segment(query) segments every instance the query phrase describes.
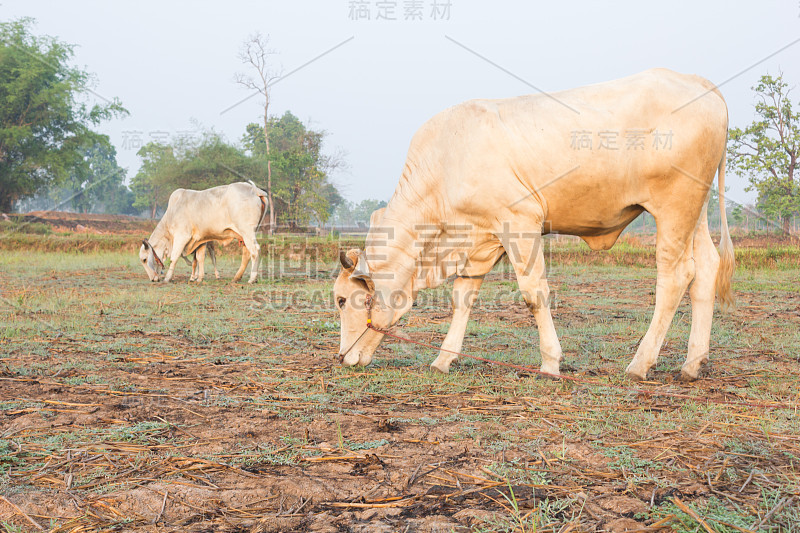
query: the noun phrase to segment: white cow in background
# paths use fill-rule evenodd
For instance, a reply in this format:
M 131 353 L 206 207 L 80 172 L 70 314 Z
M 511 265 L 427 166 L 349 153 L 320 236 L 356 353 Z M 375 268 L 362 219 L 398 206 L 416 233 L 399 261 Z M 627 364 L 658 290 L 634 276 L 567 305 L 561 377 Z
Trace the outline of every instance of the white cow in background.
M 242 241 L 243 245 L 242 263 L 232 281 L 238 281 L 242 276 L 248 262 L 252 262 L 249 283 L 253 283 L 257 280 L 258 268 L 259 245 L 256 239 L 256 231 L 266 212 L 266 193 L 250 182 L 220 186 L 200 191 L 177 189 L 170 196 L 166 212 L 148 239 L 144 239 L 139 252 L 139 258 L 150 280 L 157 281 L 164 268 L 163 258 L 169 257 L 171 262 L 163 281 L 168 282 L 172 279 L 176 262 L 181 256 L 195 252 L 200 246 L 210 241 L 220 241 L 224 245 L 235 239 Z
M 413 137 L 400 181 L 387 207 L 373 218 L 364 251 L 352 250 L 341 255 L 342 270 L 333 289 L 341 317 L 340 355 L 344 365 L 369 364 L 384 334 L 366 327 L 369 316 L 365 301 L 372 302 L 371 323 L 378 329 L 391 327 L 411 308 L 418 291 L 453 279 L 453 319 L 433 368 L 446 373 L 461 348 L 470 312 L 484 277 L 504 254 L 514 267 L 522 295 L 536 319 L 543 372 L 558 375 L 562 352 L 549 307 L 549 295 L 541 236 L 551 232 L 578 235 L 594 250 L 611 248 L 624 228 L 646 210 L 657 223 L 655 310 L 651 324 L 626 372 L 633 379 L 642 380 L 655 363 L 671 321 L 688 286 L 692 307 L 692 324 L 682 379 L 693 380 L 708 356 L 715 292 L 724 304 L 732 304 L 731 281 L 735 261 L 725 215 L 724 178 L 728 118 L 726 103 L 715 85 L 700 77 L 656 69 L 618 80 L 551 94 L 538 94 L 498 100 L 473 100 L 450 108 L 425 123 Z M 707 211 L 710 190 L 717 171 L 721 225 L 721 259 L 708 232 Z

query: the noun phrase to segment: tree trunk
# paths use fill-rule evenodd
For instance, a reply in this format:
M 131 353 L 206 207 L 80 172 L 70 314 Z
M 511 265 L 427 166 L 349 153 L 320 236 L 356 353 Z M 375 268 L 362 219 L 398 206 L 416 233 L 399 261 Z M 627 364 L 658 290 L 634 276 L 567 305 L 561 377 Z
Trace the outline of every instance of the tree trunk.
M 782 230 L 784 234 L 790 234 L 791 232 L 791 217 L 787 215 L 782 217 Z
M 273 235 L 276 224 L 276 215 L 273 198 L 271 184 L 271 162 L 272 161 L 268 160 L 268 195 L 270 224 L 269 235 Z M 269 147 L 267 151 L 269 155 Z
M 14 198 L 6 195 L 0 194 L 0 212 L 5 213 L 11 213 L 14 203 Z
M 268 233 L 270 236 L 274 235 L 274 231 L 276 223 L 276 217 L 272 192 L 271 171 L 270 147 L 268 125 L 268 116 L 269 96 L 267 92 L 266 97 L 266 101 L 264 109 L 264 130 L 266 150 L 268 177 L 267 175 L 267 190 L 269 209 L 269 217 L 270 223 Z
M 156 215 L 157 207 L 157 203 L 155 202 L 154 201 L 151 210 L 151 219 L 155 219 Z

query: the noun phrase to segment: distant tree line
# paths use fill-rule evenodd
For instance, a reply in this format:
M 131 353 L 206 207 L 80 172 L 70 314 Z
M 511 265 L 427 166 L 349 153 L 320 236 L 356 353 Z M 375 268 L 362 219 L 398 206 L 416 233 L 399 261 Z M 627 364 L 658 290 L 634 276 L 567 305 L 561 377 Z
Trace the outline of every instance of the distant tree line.
M 337 205 L 328 223 L 334 227 L 368 227 L 371 215 L 375 211 L 387 205 L 387 201 L 372 199 L 366 199 L 356 203 L 350 201 L 344 200 Z

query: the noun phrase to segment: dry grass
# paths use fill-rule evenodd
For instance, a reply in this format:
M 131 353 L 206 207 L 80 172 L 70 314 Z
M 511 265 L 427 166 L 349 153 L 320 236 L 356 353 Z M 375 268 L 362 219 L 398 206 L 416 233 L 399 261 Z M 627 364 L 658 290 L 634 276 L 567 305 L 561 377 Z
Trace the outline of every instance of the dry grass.
M 712 340 L 712 366 L 707 377 L 689 386 L 672 381 L 685 352 L 689 326 L 687 302 L 683 302 L 649 387 L 693 395 L 697 401 L 635 396 L 608 387 L 563 383 L 464 361 L 447 377 L 428 372 L 431 350 L 387 342 L 367 369 L 342 369 L 335 364 L 339 323 L 329 301 L 331 265 L 315 265 L 251 287 L 218 282 L 187 286 L 184 267 L 173 285 L 148 284 L 132 254 L 52 254 L 8 251 L 0 259 L 0 321 L 0 527 L 60 531 L 481 531 L 592 531 L 621 529 L 696 531 L 796 530 L 798 526 L 800 435 L 796 411 L 709 404 L 703 399 L 798 402 L 798 271 L 739 271 L 736 287 L 740 307 L 733 316 L 717 319 Z M 621 373 L 649 322 L 654 270 L 553 263 L 550 275 L 557 296 L 554 316 L 567 357 L 562 371 L 612 385 L 628 385 Z M 500 271 L 490 278 L 466 338 L 465 350 L 496 359 L 537 366 L 535 324 L 515 295 L 513 281 Z M 439 343 L 449 319 L 446 291 L 428 292 L 404 322 L 403 333 L 419 341 Z M 235 270 L 236 256 L 223 257 L 223 274 Z

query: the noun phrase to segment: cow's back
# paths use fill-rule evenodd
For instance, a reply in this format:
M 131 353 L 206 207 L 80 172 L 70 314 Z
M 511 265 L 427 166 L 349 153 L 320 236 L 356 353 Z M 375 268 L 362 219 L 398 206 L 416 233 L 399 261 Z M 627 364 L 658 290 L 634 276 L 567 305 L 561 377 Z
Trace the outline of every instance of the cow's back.
M 538 94 L 498 100 L 475 100 L 454 106 L 434 117 L 416 133 L 409 151 L 409 159 L 398 189 L 401 197 L 427 196 L 447 198 L 451 205 L 434 209 L 454 211 L 474 223 L 510 216 L 521 211 L 542 209 L 553 230 L 577 234 L 602 234 L 611 226 L 626 224 L 639 214 L 628 207 L 645 205 L 662 186 L 658 182 L 678 167 L 695 174 L 718 164 L 724 150 L 727 128 L 727 111 L 724 100 L 712 84 L 702 78 L 659 68 L 618 80 L 549 94 Z M 633 135 L 639 137 L 636 144 L 627 145 Z
M 237 182 L 232 184 L 218 186 L 203 190 L 177 189 L 170 195 L 167 210 L 162 220 L 170 229 L 173 234 L 178 228 L 200 234 L 206 233 L 215 235 L 232 226 L 256 226 L 260 220 L 261 210 L 261 201 L 257 199 L 264 192 L 248 183 Z

